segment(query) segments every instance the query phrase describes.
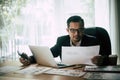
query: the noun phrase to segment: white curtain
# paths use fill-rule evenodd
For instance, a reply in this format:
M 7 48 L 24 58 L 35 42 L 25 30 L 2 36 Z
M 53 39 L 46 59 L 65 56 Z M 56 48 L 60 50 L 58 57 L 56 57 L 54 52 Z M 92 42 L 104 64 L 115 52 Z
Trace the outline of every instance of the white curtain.
M 110 0 L 110 20 L 111 26 L 110 27 L 111 31 L 111 35 L 112 47 L 112 51 L 113 53 L 118 55 L 118 64 L 120 64 L 120 27 L 118 26 L 120 26 L 119 22 L 120 18 L 119 13 L 120 13 L 120 9 L 119 4 L 120 6 L 120 1 L 118 0 Z
M 22 33 L 17 33 L 21 31 L 19 29 L 17 32 L 16 38 L 18 45 L 17 49 L 18 48 L 19 49 L 25 45 L 32 45 L 47 46 L 51 47 L 56 43 L 56 39 L 58 36 L 65 35 L 67 34 L 66 29 L 67 28 L 66 23 L 67 18 L 72 15 L 79 15 L 84 18 L 85 22 L 85 26 L 93 26 L 95 25 L 94 20 L 94 0 L 88 1 L 90 0 L 84 0 L 86 1 L 80 0 L 76 0 L 74 3 L 73 0 L 39 0 L 30 0 L 26 5 L 26 6 L 21 9 L 21 15 L 16 18 L 16 22 L 14 23 L 18 23 L 16 25 L 21 29 Z M 73 4 L 76 6 L 71 6 Z

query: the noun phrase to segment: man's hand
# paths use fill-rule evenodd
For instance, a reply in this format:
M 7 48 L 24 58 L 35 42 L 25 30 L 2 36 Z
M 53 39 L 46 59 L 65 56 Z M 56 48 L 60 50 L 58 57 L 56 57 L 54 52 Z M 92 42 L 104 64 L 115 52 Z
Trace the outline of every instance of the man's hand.
M 29 59 L 19 58 L 20 62 L 25 66 L 27 66 L 31 64 Z
M 102 66 L 103 64 L 104 57 L 100 55 L 96 56 L 95 56 L 91 59 L 92 63 L 98 66 Z

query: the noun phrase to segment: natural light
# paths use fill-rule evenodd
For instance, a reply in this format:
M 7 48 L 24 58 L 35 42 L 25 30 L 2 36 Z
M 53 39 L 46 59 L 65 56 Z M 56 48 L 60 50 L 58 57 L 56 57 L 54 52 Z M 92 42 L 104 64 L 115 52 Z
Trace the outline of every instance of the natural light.
M 110 35 L 109 18 L 109 0 L 68 0 L 26 0 L 24 4 L 21 6 L 14 5 L 10 10 L 14 12 L 15 11 L 19 8 L 16 7 L 20 7 L 19 14 L 16 12 L 12 15 L 11 23 L 10 23 L 12 27 L 8 28 L 9 31 L 11 28 L 12 33 L 10 33 L 11 35 L 11 37 L 9 37 L 9 41 L 6 42 L 4 47 L 1 50 L 2 53 L 6 52 L 6 54 L 5 55 L 3 54 L 0 56 L 7 56 L 11 54 L 16 56 L 13 57 L 18 57 L 16 51 L 19 50 L 27 49 L 22 47 L 24 46 L 27 45 L 35 45 L 52 47 L 56 42 L 57 37 L 62 35 L 66 35 L 67 34 L 66 29 L 66 22 L 67 18 L 73 15 L 79 15 L 84 19 L 85 23 L 85 27 L 90 27 L 97 26 L 104 27 L 109 33 Z M 4 14 L 1 15 L 3 15 L 3 19 L 5 22 Z M 13 3 L 17 3 L 17 1 L 12 1 Z M 23 0 L 21 0 L 21 3 L 25 1 Z M 5 33 L 4 31 L 1 32 Z M 101 3 L 98 2 L 100 1 Z M 7 23 L 6 25 L 8 25 Z M 9 36 L 8 34 L 7 36 Z M 5 39 L 4 37 L 3 39 Z M 103 12 L 105 13 L 102 13 Z

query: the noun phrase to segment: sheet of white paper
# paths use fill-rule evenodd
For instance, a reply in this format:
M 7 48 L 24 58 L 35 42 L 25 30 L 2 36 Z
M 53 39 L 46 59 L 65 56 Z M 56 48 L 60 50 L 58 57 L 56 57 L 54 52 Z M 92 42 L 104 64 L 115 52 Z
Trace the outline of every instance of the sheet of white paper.
M 82 70 L 74 70 L 62 69 L 57 69 L 53 68 L 49 70 L 44 72 L 44 73 L 49 74 L 55 74 L 60 75 L 69 76 L 80 77 L 84 75 L 86 73 L 81 71 Z
M 88 64 L 93 65 L 91 61 L 91 58 L 94 56 L 99 55 L 99 50 L 100 46 L 98 44 L 97 46 L 93 46 L 83 47 L 62 47 L 62 63 L 67 64 L 71 64 L 69 65 L 74 64 Z

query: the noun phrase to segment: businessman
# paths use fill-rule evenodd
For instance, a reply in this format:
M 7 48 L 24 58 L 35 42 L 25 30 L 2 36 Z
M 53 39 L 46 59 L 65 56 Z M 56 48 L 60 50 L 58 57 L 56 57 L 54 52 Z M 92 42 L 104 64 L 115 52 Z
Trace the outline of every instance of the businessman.
M 68 35 L 63 35 L 65 36 L 58 37 L 56 44 L 52 47 L 51 46 L 51 51 L 54 57 L 56 57 L 60 56 L 61 59 L 61 52 L 62 46 L 90 46 L 99 45 L 98 40 L 97 41 L 96 37 L 91 36 L 84 33 L 84 29 L 85 29 L 84 25 L 84 21 L 80 16 L 74 15 L 76 16 L 72 16 L 68 18 L 67 22 L 67 26 L 66 30 L 68 33 Z M 94 63 L 93 64 L 99 65 L 103 65 L 105 60 L 108 58 L 108 55 L 102 55 L 101 52 L 99 52 L 97 57 L 96 55 L 90 60 Z M 29 60 L 25 61 L 24 59 L 20 58 L 21 63 L 25 64 L 23 65 L 28 65 L 32 63 L 35 63 L 35 60 L 33 56 L 31 56 Z

